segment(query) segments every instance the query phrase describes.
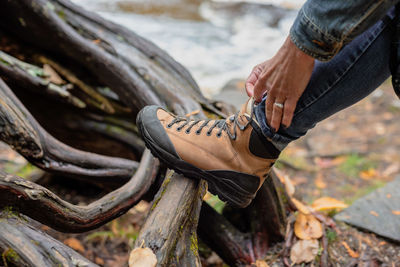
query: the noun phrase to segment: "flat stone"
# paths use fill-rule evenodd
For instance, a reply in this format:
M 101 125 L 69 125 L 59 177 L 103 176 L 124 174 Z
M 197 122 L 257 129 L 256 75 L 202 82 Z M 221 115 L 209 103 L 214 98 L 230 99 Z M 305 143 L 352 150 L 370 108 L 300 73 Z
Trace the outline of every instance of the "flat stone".
M 335 219 L 342 221 L 357 227 L 377 234 L 395 241 L 400 241 L 400 175 L 395 180 L 389 183 L 385 186 L 355 201 L 351 206 L 335 216 Z

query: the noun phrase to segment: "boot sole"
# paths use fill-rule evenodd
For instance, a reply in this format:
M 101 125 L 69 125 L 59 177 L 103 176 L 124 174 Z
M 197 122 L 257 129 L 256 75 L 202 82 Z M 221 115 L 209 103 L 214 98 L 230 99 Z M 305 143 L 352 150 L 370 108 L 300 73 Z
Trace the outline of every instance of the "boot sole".
M 243 208 L 249 205 L 256 195 L 259 183 L 250 185 L 251 188 L 256 188 L 256 190 L 248 189 L 244 188 L 236 183 L 234 179 L 230 178 L 229 176 L 235 177 L 242 176 L 250 176 L 247 174 L 243 174 L 238 172 L 226 170 L 224 176 L 217 176 L 207 171 L 201 169 L 179 158 L 160 147 L 151 137 L 142 123 L 141 116 L 142 110 L 138 115 L 137 125 L 138 125 L 146 146 L 155 157 L 159 159 L 170 168 L 188 178 L 201 180 L 202 178 L 208 182 L 208 188 L 209 192 L 219 197 L 223 201 L 237 207 Z M 258 177 L 255 178 L 259 181 Z

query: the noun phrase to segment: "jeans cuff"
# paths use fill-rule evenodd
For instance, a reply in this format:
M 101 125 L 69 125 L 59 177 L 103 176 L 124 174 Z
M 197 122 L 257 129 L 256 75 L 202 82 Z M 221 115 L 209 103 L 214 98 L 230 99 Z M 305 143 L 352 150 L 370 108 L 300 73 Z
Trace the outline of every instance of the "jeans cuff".
M 284 136 L 280 133 L 281 129 L 277 132 L 273 131 L 269 125 L 267 123 L 265 110 L 265 106 L 266 98 L 264 98 L 261 103 L 260 103 L 256 106 L 254 111 L 255 113 L 256 119 L 259 125 L 264 136 L 271 141 L 271 142 L 277 149 L 281 151 L 292 141 L 296 139 L 297 138 L 290 138 L 286 136 Z

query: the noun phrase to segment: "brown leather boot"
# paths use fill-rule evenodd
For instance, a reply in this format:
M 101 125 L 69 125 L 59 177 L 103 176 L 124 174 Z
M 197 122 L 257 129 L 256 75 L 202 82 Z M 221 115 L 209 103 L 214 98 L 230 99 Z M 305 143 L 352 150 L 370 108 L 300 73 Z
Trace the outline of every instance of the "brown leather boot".
M 262 133 L 260 128 L 254 118 L 253 107 L 253 101 L 249 100 L 236 115 L 231 116 L 225 120 L 190 120 L 186 118 L 178 117 L 157 106 L 148 106 L 142 109 L 137 118 L 137 123 L 146 144 L 152 153 L 171 168 L 189 178 L 204 179 L 208 181 L 210 192 L 217 195 L 223 200 L 240 207 L 245 207 L 252 201 L 280 152 Z

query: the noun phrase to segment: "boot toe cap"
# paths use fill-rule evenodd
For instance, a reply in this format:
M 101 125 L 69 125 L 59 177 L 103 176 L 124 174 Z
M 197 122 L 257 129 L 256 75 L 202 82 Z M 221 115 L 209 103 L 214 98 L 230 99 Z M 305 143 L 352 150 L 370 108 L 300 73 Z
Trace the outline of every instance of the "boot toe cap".
M 147 106 L 142 109 L 139 113 L 136 120 L 139 130 L 145 142 L 149 145 L 150 149 L 154 146 L 156 146 L 167 152 L 174 155 L 174 156 L 179 157 L 163 125 L 157 115 L 159 109 L 163 109 L 158 106 L 150 105 L 152 106 Z

